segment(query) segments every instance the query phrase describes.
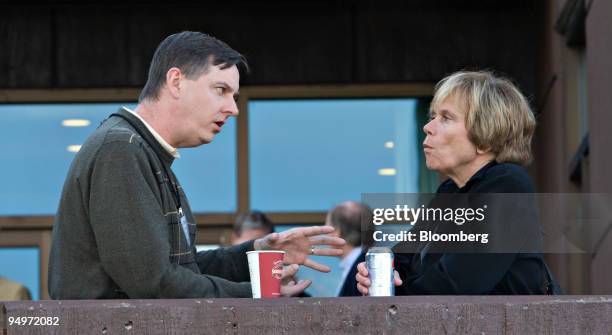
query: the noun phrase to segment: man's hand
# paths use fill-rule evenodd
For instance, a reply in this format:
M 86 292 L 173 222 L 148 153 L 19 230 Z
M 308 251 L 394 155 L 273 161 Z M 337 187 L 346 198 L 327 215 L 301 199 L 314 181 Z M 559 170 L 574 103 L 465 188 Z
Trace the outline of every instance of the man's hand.
M 284 264 L 293 264 L 304 265 L 316 270 L 323 272 L 330 272 L 330 268 L 326 266 L 313 261 L 308 258 L 309 255 L 336 256 L 342 255 L 342 250 L 336 248 L 345 245 L 345 240 L 341 238 L 322 235 L 323 234 L 328 234 L 334 231 L 334 228 L 330 226 L 315 226 L 311 227 L 295 228 L 279 233 L 273 233 L 254 241 L 254 250 L 280 250 L 285 251 Z M 326 245 L 332 248 L 313 248 L 317 245 Z
M 303 292 L 306 288 L 310 286 L 312 282 L 309 280 L 301 280 L 296 283 L 295 278 L 295 274 L 299 271 L 299 267 L 296 263 L 283 267 L 283 272 L 281 286 L 281 296 L 291 297 L 292 296 L 296 296 Z
M 369 278 L 369 274 L 365 262 L 358 263 L 357 269 L 358 271 L 356 275 L 357 287 L 358 291 L 364 295 L 368 295 L 368 290 L 371 285 L 371 282 Z M 394 286 L 398 286 L 402 285 L 402 281 L 400 277 L 398 272 L 394 269 Z

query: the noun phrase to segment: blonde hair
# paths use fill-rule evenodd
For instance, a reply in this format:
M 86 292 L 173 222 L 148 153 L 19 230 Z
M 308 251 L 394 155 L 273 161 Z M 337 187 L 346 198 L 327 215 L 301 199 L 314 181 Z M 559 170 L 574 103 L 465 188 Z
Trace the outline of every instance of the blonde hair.
M 507 79 L 495 76 L 492 72 L 484 71 L 476 72 L 457 72 L 443 79 L 436 85 L 435 92 L 430 109 L 450 98 L 461 104 L 465 111 L 465 126 L 467 130 L 469 140 L 478 148 L 484 150 L 490 149 L 495 155 L 495 160 L 500 163 L 509 162 L 525 165 L 531 163 L 531 142 L 536 125 L 535 118 L 527 100 L 519 90 Z

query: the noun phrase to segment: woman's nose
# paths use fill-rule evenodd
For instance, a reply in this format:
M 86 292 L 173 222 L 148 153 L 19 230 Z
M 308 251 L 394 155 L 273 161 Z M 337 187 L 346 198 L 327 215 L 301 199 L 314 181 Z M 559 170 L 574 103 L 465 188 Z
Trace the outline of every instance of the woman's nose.
M 432 135 L 433 133 L 434 126 L 433 124 L 435 120 L 431 120 L 426 124 L 424 125 L 423 130 L 427 135 Z

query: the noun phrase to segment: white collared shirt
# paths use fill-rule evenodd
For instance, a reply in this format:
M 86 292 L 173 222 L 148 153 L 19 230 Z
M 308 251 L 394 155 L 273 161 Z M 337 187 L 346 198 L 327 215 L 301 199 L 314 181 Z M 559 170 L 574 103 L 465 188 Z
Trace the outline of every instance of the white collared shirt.
M 359 257 L 362 252 L 362 247 L 357 247 L 352 250 L 343 258 L 339 264 L 340 269 L 342 270 L 342 274 L 340 282 L 335 294 L 335 296 L 339 296 L 341 290 L 352 267 L 355 262 Z
M 172 146 L 163 139 L 163 137 L 152 128 L 142 117 L 135 112 L 124 106 L 122 108 L 137 117 L 146 127 L 153 136 L 167 152 L 171 155 L 176 159 L 180 158 L 180 154 L 176 148 Z

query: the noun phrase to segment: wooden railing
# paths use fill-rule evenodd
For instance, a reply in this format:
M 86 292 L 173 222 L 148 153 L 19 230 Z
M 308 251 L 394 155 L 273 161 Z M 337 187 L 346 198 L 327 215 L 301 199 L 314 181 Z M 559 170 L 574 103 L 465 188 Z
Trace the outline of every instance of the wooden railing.
M 270 334 L 516 334 L 612 334 L 612 296 L 414 296 L 382 298 L 359 297 L 353 298 L 290 298 L 259 300 L 245 299 L 131 300 L 0 302 L 0 329 L 5 334 L 225 334 L 229 333 Z M 52 322 L 58 325 L 33 325 Z

